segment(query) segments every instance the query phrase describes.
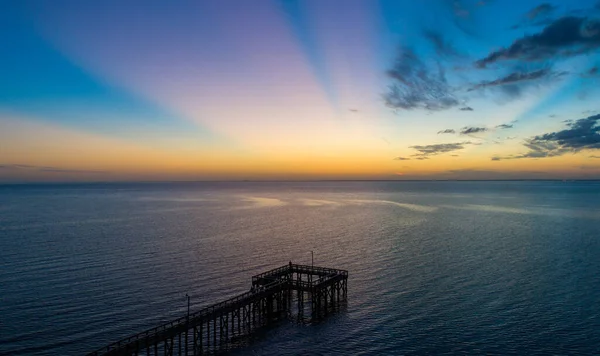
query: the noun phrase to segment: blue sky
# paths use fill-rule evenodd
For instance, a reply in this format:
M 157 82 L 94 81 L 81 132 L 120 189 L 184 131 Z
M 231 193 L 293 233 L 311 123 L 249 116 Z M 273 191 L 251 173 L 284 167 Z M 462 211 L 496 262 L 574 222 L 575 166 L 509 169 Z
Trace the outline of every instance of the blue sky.
M 2 3 L 0 44 L 4 54 L 0 59 L 0 181 L 256 179 L 411 179 L 598 178 L 600 173 L 599 106 L 600 3 L 596 1 L 511 1 L 507 0 L 341 1 L 262 0 L 256 1 L 55 1 L 7 1 Z

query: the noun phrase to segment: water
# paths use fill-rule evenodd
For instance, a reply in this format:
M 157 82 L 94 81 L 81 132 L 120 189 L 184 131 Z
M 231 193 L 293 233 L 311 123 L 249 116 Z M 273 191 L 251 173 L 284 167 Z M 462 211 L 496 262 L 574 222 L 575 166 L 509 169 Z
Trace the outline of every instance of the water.
M 0 186 L 0 355 L 79 355 L 187 312 L 185 293 L 192 295 L 192 310 L 248 290 L 251 275 L 289 262 L 310 264 L 310 250 L 315 250 L 315 264 L 350 270 L 348 304 L 345 310 L 316 325 L 300 325 L 287 321 L 259 333 L 253 342 L 231 353 L 237 355 L 495 354 L 499 355 L 600 354 L 600 182 L 294 182 L 286 183 L 217 183 Z

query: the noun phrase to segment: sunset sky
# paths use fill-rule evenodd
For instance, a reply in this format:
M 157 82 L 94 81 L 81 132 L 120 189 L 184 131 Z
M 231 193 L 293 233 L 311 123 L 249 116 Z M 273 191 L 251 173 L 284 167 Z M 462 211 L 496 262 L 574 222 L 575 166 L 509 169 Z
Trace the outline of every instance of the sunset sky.
M 310 179 L 600 179 L 600 5 L 599 1 L 457 0 L 280 0 L 158 1 L 14 0 L 0 4 L 0 182 L 62 181 Z

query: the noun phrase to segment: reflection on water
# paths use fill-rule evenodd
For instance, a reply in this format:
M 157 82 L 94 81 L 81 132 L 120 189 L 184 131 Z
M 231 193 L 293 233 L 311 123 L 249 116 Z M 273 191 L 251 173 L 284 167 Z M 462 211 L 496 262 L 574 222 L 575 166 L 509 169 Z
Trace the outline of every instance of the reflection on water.
M 310 250 L 315 251 L 315 264 L 350 270 L 348 309 L 320 324 L 307 326 L 287 322 L 258 334 L 253 343 L 231 353 L 240 355 L 357 354 L 600 354 L 599 257 L 600 184 L 593 182 L 379 182 L 357 182 L 283 183 L 259 183 L 127 184 L 39 186 L 0 186 L 0 355 L 79 355 L 114 340 L 186 313 L 186 293 L 192 295 L 192 310 L 248 290 L 251 275 L 289 262 L 310 263 Z
M 359 204 L 387 204 L 407 209 L 419 212 L 432 212 L 438 209 L 435 207 L 421 205 L 405 203 L 398 202 L 385 200 L 360 200 L 356 199 L 354 200 L 349 200 L 349 202 Z
M 287 203 L 279 199 L 273 198 L 262 197 L 252 196 L 245 196 L 241 199 L 246 202 L 249 202 L 253 205 L 249 206 L 247 205 L 239 206 L 239 208 L 246 208 L 253 207 L 258 208 L 273 207 L 287 205 Z

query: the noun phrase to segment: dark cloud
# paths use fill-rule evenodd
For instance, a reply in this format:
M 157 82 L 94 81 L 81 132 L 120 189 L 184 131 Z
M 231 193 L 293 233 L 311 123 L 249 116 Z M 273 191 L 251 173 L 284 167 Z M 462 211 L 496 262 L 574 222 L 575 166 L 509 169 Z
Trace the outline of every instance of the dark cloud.
M 106 173 L 106 171 L 94 170 L 82 170 L 64 169 L 55 167 L 43 166 L 30 165 L 18 164 L 0 164 L 0 170 L 32 170 L 42 172 L 65 173 Z
M 526 17 L 531 20 L 534 20 L 540 17 L 546 16 L 552 13 L 556 8 L 557 7 L 548 3 L 544 3 L 539 5 L 531 10 L 526 14 Z
M 584 150 L 600 149 L 600 114 L 597 115 L 567 123 L 568 128 L 560 131 L 535 136 L 525 140 L 524 145 L 530 150 L 523 154 L 515 156 L 498 157 L 494 157 L 493 160 L 508 159 L 531 158 L 540 158 L 558 156 L 568 153 L 575 153 Z
M 567 125 L 570 128 L 560 131 L 533 137 L 536 142 L 546 142 L 555 143 L 559 145 L 563 148 L 575 150 L 577 151 L 583 149 L 600 149 L 600 115 L 596 115 L 581 119 Z
M 463 107 L 458 110 L 465 111 L 474 111 L 474 109 L 468 106 L 464 107 Z
M 423 109 L 433 111 L 448 109 L 459 105 L 459 102 L 453 93 L 451 88 L 446 81 L 445 74 L 442 66 L 438 64 L 437 70 L 432 71 L 411 49 L 403 49 L 400 53 L 394 64 L 393 68 L 387 71 L 387 75 L 392 79 L 392 83 L 389 87 L 388 92 L 383 95 L 386 106 L 395 109 L 411 110 L 416 109 Z
M 515 84 L 527 81 L 535 80 L 555 74 L 548 68 L 542 69 L 530 72 L 514 72 L 506 76 L 497 79 L 492 81 L 484 81 L 473 86 L 469 91 L 490 87 L 494 87 Z
M 410 158 L 402 157 L 398 156 L 400 157 L 395 157 L 394 160 L 398 160 L 402 161 L 406 160 L 410 160 Z
M 520 23 L 513 26 L 510 28 L 515 29 L 527 26 L 538 26 L 547 25 L 552 22 L 551 17 L 554 11 L 557 7 L 553 5 L 546 3 L 537 6 L 529 11 L 525 14 L 523 19 Z
M 500 61 L 509 60 L 541 61 L 554 59 L 558 56 L 572 56 L 587 53 L 596 50 L 600 45 L 600 21 L 584 17 L 566 16 L 553 21 L 540 32 L 533 35 L 528 35 L 514 41 L 509 47 L 498 50 L 491 53 L 486 57 L 475 62 L 475 65 L 480 68 L 484 68 L 488 65 Z
M 474 16 L 475 12 L 482 6 L 471 1 L 453 0 L 446 0 L 445 2 L 449 5 L 449 9 L 455 26 L 460 30 L 466 34 L 473 37 L 477 37 L 481 34 L 478 30 L 477 16 Z
M 496 88 L 500 90 L 510 98 L 517 98 L 521 96 L 523 89 L 532 85 L 540 83 L 543 81 L 548 81 L 560 78 L 567 73 L 565 72 L 555 72 L 547 68 L 541 69 L 529 72 L 514 72 L 508 75 L 492 81 L 484 81 L 479 83 L 467 90 L 469 91 L 480 90 L 488 88 Z
M 594 77 L 600 75 L 600 72 L 598 66 L 595 66 L 593 67 L 581 74 L 582 77 L 587 78 Z
M 462 131 L 458 132 L 462 135 L 470 135 L 478 133 L 482 133 L 488 131 L 488 129 L 484 127 L 465 127 L 460 130 Z
M 513 128 L 513 125 L 511 124 L 501 124 L 496 126 L 497 129 L 508 129 Z
M 467 140 L 466 142 L 452 143 L 441 144 L 425 145 L 421 145 L 411 146 L 408 148 L 412 148 L 419 152 L 419 153 L 413 156 L 424 157 L 433 155 L 437 155 L 443 153 L 455 151 L 464 149 L 466 145 L 473 144 Z
M 446 129 L 444 130 L 439 131 L 436 133 L 441 134 L 454 134 L 457 132 L 453 129 Z
M 464 55 L 457 50 L 450 42 L 443 37 L 441 33 L 433 30 L 424 30 L 423 33 L 424 37 L 428 39 L 433 45 L 437 55 L 441 57 L 452 58 L 452 57 L 457 58 L 464 57 Z

